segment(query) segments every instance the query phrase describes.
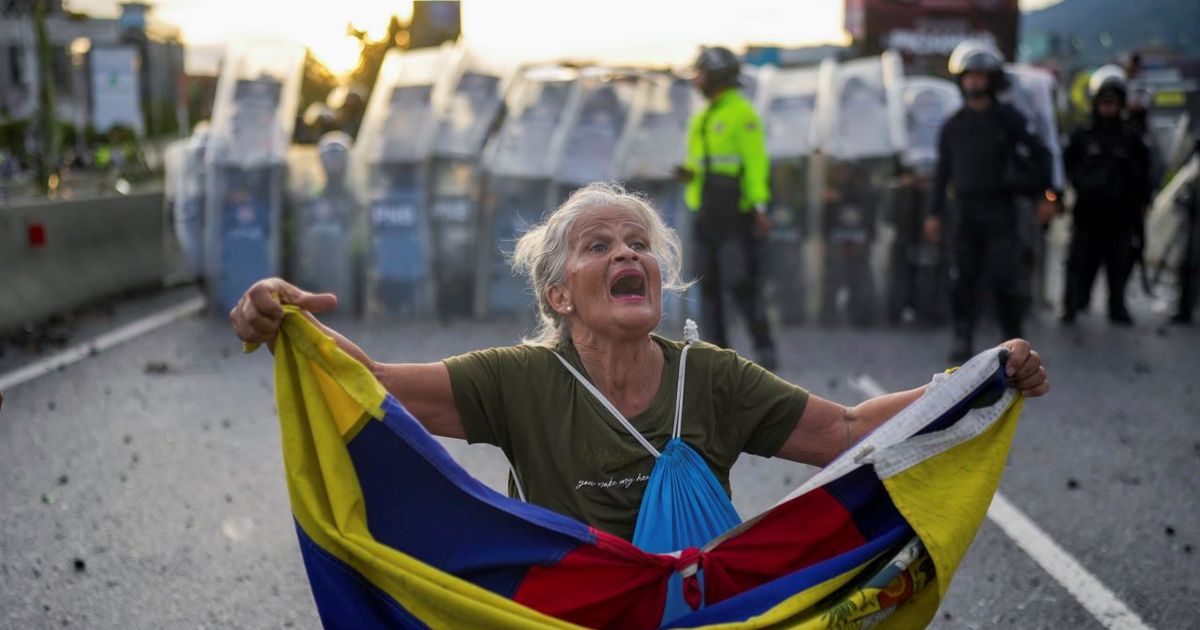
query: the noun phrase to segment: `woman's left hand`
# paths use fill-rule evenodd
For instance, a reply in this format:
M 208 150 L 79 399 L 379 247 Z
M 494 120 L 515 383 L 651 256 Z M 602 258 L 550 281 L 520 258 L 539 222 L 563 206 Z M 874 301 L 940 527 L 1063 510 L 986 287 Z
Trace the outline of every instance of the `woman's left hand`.
M 1046 370 L 1038 353 L 1032 350 L 1029 342 L 1023 339 L 1012 339 L 1000 345 L 1009 350 L 1010 355 L 1006 365 L 1006 374 L 1010 385 L 1018 389 L 1027 397 L 1034 397 L 1041 396 L 1047 393 L 1049 389 Z

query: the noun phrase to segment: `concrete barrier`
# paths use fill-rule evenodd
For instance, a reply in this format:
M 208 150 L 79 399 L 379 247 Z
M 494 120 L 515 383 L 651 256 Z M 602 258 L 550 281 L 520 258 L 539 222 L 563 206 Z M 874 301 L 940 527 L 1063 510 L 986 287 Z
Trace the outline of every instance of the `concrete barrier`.
M 62 201 L 40 202 L 17 206 L 0 207 L 0 302 L 0 332 L 10 331 L 29 321 L 37 321 L 96 300 L 133 290 L 161 286 L 164 275 L 165 231 L 162 192 Z

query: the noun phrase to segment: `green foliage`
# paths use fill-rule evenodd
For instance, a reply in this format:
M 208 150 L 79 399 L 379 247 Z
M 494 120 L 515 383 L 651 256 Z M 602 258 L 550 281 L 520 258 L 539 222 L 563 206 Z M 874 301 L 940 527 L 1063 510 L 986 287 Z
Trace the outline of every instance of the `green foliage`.
M 26 153 L 26 139 L 31 123 L 30 119 L 12 119 L 8 120 L 0 120 L 0 147 L 6 148 L 12 155 L 17 157 L 23 164 L 28 164 Z

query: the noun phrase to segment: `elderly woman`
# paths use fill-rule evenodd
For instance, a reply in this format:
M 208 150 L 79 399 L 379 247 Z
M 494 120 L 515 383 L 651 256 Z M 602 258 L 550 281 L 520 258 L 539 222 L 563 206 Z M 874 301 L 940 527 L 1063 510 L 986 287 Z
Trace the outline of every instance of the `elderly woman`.
M 925 387 L 880 396 L 850 408 L 815 396 L 728 350 L 701 342 L 687 344 L 653 334 L 661 321 L 663 292 L 681 290 L 679 239 L 645 201 L 612 185 L 594 184 L 575 192 L 563 205 L 519 240 L 513 258 L 514 268 L 529 275 L 538 306 L 539 327 L 535 337 L 517 346 L 481 350 L 430 364 L 380 364 L 335 331 L 325 328 L 343 349 L 369 368 L 379 380 L 432 434 L 498 445 L 509 458 L 524 499 L 632 540 L 642 497 L 656 461 L 650 450 L 661 450 L 675 433 L 701 457 L 728 495 L 730 469 L 742 451 L 822 466 L 923 394 Z M 280 303 L 297 305 L 311 314 L 330 310 L 337 304 L 334 295 L 308 293 L 276 278 L 253 285 L 229 315 L 238 336 L 245 342 L 272 342 L 283 314 Z M 1027 396 L 1042 396 L 1049 388 L 1041 361 L 1025 340 L 1014 339 L 1003 344 L 1012 352 L 1007 366 L 1010 382 Z M 675 395 L 686 378 L 685 396 L 678 403 Z

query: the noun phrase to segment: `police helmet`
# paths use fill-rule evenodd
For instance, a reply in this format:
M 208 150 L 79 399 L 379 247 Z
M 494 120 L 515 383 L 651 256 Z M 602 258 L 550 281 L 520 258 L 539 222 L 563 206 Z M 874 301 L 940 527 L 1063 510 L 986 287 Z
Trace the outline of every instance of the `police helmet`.
M 330 175 L 340 175 L 345 173 L 348 165 L 350 148 L 353 141 L 349 135 L 340 131 L 334 131 L 323 134 L 317 143 L 318 155 L 322 165 Z
M 951 74 L 955 76 L 961 90 L 963 76 L 969 72 L 979 72 L 986 73 L 989 78 L 987 91 L 994 95 L 1005 90 L 1009 85 L 1008 77 L 1004 70 L 1004 60 L 1002 54 L 991 44 L 987 42 L 968 40 L 957 45 L 949 59 L 948 67 Z
M 985 42 L 969 40 L 961 43 L 955 48 L 949 59 L 949 70 L 952 75 L 959 76 L 967 72 L 983 72 L 991 74 L 1001 73 L 1003 69 L 1003 55 L 993 46 Z
M 719 46 L 712 47 L 702 47 L 700 52 L 694 64 L 696 70 L 704 73 L 708 85 L 712 87 L 721 87 L 737 85 L 740 72 L 740 62 L 734 53 L 727 48 Z
M 1108 64 L 1093 72 L 1088 82 L 1088 94 L 1091 100 L 1095 101 L 1103 92 L 1114 92 L 1122 102 L 1125 100 L 1128 90 L 1125 72 L 1120 66 L 1113 64 Z

